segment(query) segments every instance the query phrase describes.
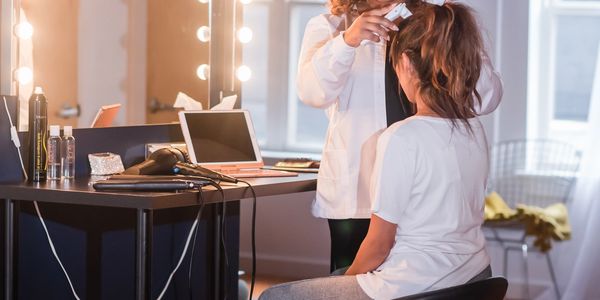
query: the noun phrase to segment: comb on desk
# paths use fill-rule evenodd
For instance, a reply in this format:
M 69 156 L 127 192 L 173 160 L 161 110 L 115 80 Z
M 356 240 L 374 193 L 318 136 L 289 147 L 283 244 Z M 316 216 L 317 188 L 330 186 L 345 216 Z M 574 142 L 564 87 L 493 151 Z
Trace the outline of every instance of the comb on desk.
M 280 170 L 287 171 L 300 172 L 317 173 L 321 162 L 307 158 L 288 158 L 278 162 L 272 167 L 270 169 Z

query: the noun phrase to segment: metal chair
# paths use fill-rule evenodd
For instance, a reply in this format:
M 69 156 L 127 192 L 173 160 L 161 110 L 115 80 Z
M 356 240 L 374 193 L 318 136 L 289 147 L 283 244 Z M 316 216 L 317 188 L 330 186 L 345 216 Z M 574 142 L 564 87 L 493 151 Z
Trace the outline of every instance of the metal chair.
M 502 277 L 490 277 L 482 280 L 442 289 L 406 296 L 395 300 L 445 300 L 462 299 L 467 300 L 471 299 L 476 300 L 503 300 L 506 293 L 508 285 L 508 283 L 506 279 Z
M 580 153 L 571 145 L 562 142 L 549 140 L 512 140 L 497 143 L 492 147 L 490 176 L 488 180 L 489 192 L 495 191 L 503 198 L 510 207 L 514 209 L 517 204 L 522 204 L 541 207 L 546 207 L 552 204 L 560 202 L 565 203 L 569 197 L 577 176 L 580 160 Z M 504 263 L 503 268 L 504 276 L 507 276 L 507 268 L 508 252 L 512 250 L 521 251 L 524 262 L 523 267 L 525 278 L 525 293 L 529 299 L 527 256 L 530 248 L 526 240 L 525 228 L 519 221 L 493 222 L 485 222 L 484 227 L 489 228 L 493 235 L 487 239 L 499 242 L 504 251 Z M 551 260 L 548 251 L 545 255 L 557 298 L 560 299 L 560 294 Z M 499 233 L 499 229 L 504 229 L 521 231 L 519 238 L 502 237 Z

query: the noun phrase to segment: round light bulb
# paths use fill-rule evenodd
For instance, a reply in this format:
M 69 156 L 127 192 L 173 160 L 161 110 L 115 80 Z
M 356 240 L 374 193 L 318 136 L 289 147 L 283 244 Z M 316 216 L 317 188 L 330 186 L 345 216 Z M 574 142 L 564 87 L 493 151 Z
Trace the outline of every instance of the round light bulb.
M 242 65 L 244 66 L 240 66 L 236 71 L 236 75 L 239 80 L 243 82 L 245 82 L 249 80 L 251 78 L 252 74 L 251 70 L 248 66 Z
M 202 42 L 206 42 L 210 41 L 210 28 L 206 26 L 202 26 L 200 27 L 199 27 L 196 33 L 198 39 Z
M 199 66 L 196 71 L 196 75 L 197 75 L 199 79 L 204 80 L 208 80 L 209 76 L 210 67 L 206 64 L 203 64 Z
M 200 3 L 205 4 L 209 3 L 209 0 L 198 0 Z
M 28 84 L 28 83 L 32 82 L 33 78 L 33 72 L 31 68 L 27 67 L 20 67 L 22 68 L 18 68 L 15 72 L 15 77 L 18 83 L 22 85 Z
M 251 29 L 247 27 L 241 27 L 237 32 L 237 36 L 239 41 L 244 44 L 248 43 L 252 40 L 253 36 L 253 33 Z
M 33 33 L 33 27 L 29 22 L 25 21 L 20 23 L 15 26 L 15 35 L 21 39 L 29 39 L 32 37 Z
M 248 4 L 252 2 L 251 0 L 239 0 L 241 4 L 245 4 L 244 5 Z

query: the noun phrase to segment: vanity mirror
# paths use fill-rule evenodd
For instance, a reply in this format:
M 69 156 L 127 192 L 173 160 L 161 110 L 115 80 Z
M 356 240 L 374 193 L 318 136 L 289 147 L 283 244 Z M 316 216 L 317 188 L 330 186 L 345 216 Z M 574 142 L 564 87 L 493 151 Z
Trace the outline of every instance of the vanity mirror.
M 220 95 L 239 94 L 240 84 L 234 75 L 240 63 L 239 43 L 233 36 L 241 20 L 242 4 L 235 0 L 223 1 L 193 0 L 2 0 L 1 19 L 0 80 L 2 84 L 1 94 L 19 95 L 21 105 L 19 122 L 21 130 L 27 130 L 27 100 L 34 86 L 42 86 L 49 101 L 48 114 L 50 124 L 89 127 L 100 107 L 119 103 L 122 107 L 113 125 L 129 125 L 177 121 L 176 112 L 172 107 L 179 91 L 201 102 L 204 108 L 217 105 Z

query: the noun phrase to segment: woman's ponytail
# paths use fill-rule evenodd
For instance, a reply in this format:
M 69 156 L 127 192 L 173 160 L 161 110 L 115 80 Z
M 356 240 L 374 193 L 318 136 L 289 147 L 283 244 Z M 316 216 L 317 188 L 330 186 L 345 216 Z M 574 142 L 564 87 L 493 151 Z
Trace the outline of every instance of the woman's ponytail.
M 461 4 L 448 2 L 441 6 L 428 4 L 421 1 L 410 1 L 409 7 L 413 12 L 412 16 L 401 22 L 399 31 L 395 37 L 390 54 L 390 56 L 395 66 L 403 53 L 407 54 L 421 83 L 418 92 L 426 104 L 437 114 L 445 118 L 450 118 L 455 125 L 457 120 L 462 120 L 468 125 L 467 119 L 476 116 L 474 106 L 476 102 L 480 104 L 481 100 L 476 90 L 476 86 L 481 69 L 481 55 L 483 48 L 481 36 L 477 25 L 470 9 Z

